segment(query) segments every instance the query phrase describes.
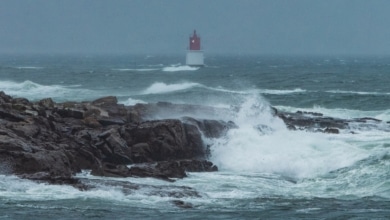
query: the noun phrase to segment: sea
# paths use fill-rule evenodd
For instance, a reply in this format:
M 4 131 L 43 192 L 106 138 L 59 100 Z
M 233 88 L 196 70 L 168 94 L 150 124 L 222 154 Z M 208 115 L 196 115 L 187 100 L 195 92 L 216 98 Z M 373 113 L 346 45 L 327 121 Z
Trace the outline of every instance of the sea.
M 150 178 L 113 178 L 92 176 L 88 170 L 75 174 L 77 178 L 96 182 L 96 188 L 84 191 L 65 185 L 53 185 L 35 182 L 7 174 L 0 169 L 0 219 L 390 219 L 390 56 L 285 56 L 245 55 L 205 55 L 206 66 L 201 68 L 185 66 L 184 55 L 0 55 L 0 90 L 14 97 L 23 97 L 35 102 L 48 96 L 56 102 L 75 101 L 90 101 L 105 96 L 116 96 L 121 104 L 129 106 L 139 103 L 169 102 L 173 103 L 202 105 L 230 109 L 232 114 L 214 115 L 197 114 L 196 118 L 234 121 L 238 128 L 229 130 L 224 137 L 204 140 L 210 147 L 211 154 L 208 159 L 218 166 L 219 172 L 197 173 L 187 172 L 188 177 L 171 182 Z M 368 117 L 382 121 L 369 126 L 352 125 L 336 134 L 331 134 L 301 130 L 289 130 L 281 119 L 272 116 L 271 106 L 281 111 L 294 112 L 300 111 L 321 113 L 326 117 L 349 119 Z M 184 188 L 196 191 L 196 194 L 158 193 L 155 189 L 166 191 Z M 129 192 L 121 188 L 122 182 L 142 185 L 141 189 Z M 269 129 L 258 130 L 260 125 Z M 118 181 L 118 185 L 105 183 Z

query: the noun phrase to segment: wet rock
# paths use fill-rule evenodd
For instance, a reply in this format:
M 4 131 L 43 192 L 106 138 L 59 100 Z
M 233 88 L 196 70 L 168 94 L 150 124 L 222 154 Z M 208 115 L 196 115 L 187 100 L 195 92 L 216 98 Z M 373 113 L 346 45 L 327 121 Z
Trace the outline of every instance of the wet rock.
M 183 117 L 183 121 L 197 126 L 202 133 L 203 133 L 205 137 L 212 138 L 218 138 L 224 136 L 227 132 L 229 130 L 233 128 L 237 128 L 237 126 L 231 121 L 226 122 L 221 120 L 196 119 L 188 117 Z
M 301 129 L 310 131 L 314 131 L 318 129 L 325 129 L 329 127 L 340 129 L 344 129 L 348 128 L 348 121 L 346 120 L 334 118 L 326 117 L 322 117 L 322 114 L 310 112 L 311 113 L 305 113 L 301 112 L 295 113 L 291 113 L 281 112 L 279 111 L 277 115 L 280 118 L 284 121 L 287 126 L 287 127 Z
M 119 177 L 152 177 L 168 181 L 174 181 L 174 178 L 183 178 L 187 176 L 186 172 L 213 172 L 219 169 L 209 161 L 203 160 L 177 160 L 175 161 L 164 161 L 148 163 L 136 164 L 131 166 L 130 168 L 124 165 L 121 165 L 109 163 L 104 163 L 99 167 L 92 170 L 91 174 L 96 176 Z
M 0 166 L 9 173 L 16 174 L 24 178 L 46 181 L 52 183 L 77 184 L 71 179 L 73 175 L 83 169 L 92 170 L 92 175 L 118 177 L 152 177 L 170 181 L 187 176 L 187 172 L 205 172 L 218 171 L 217 167 L 207 160 L 208 150 L 201 137 L 216 138 L 223 137 L 229 129 L 238 127 L 232 122 L 216 119 L 198 119 L 190 116 L 207 115 L 211 118 L 229 114 L 230 110 L 192 105 L 178 105 L 164 102 L 152 104 L 139 104 L 129 107 L 119 104 L 115 97 L 106 97 L 90 102 L 76 102 L 56 103 L 49 99 L 44 99 L 34 103 L 22 98 L 15 99 L 0 91 Z M 305 129 L 309 131 L 318 131 L 336 134 L 352 125 L 379 126 L 389 129 L 388 124 L 372 118 L 363 118 L 348 120 L 326 117 L 320 114 L 305 112 L 291 113 L 279 111 L 274 108 L 275 116 L 281 118 L 290 129 Z M 259 125 L 258 129 L 265 133 L 267 127 Z M 161 119 L 169 116 L 176 119 Z
M 181 208 L 185 208 L 185 209 L 189 208 L 193 208 L 193 205 L 191 203 L 185 202 L 181 200 L 172 200 L 172 203 L 178 207 Z
M 102 150 L 104 156 L 101 161 L 119 164 L 130 164 L 132 163 L 131 156 L 131 150 L 127 144 L 124 139 L 122 139 L 119 133 L 117 128 L 111 128 L 111 129 L 104 132 L 98 135 L 98 136 L 101 140 L 100 144 L 97 144 L 97 147 Z
M 338 134 L 341 132 L 336 128 L 327 128 L 322 132 L 327 133 Z
M 179 120 L 173 119 L 167 119 L 169 120 L 149 121 L 138 124 L 127 124 L 122 127 L 120 132 L 122 137 L 126 140 L 128 146 L 135 146 L 136 155 L 132 159 L 138 162 L 159 161 L 180 159 L 201 157 L 205 156 L 205 148 L 199 131 L 195 126 L 183 123 Z M 136 145 L 142 143 L 144 145 Z
M 101 125 L 100 122 L 94 117 L 87 117 L 83 119 L 83 123 L 88 127 L 93 128 L 98 128 L 102 127 L 102 123 Z
M 19 122 L 24 121 L 26 117 L 20 114 L 20 113 L 9 111 L 5 109 L 0 109 L 0 118 L 8 121 L 15 122 Z
M 55 102 L 50 98 L 46 98 L 41 100 L 38 102 L 38 105 L 43 107 L 47 109 L 51 109 L 54 108 L 55 104 Z
M 82 110 L 71 108 L 65 108 L 63 109 L 59 109 L 55 112 L 57 113 L 62 117 L 66 118 L 68 117 L 78 119 L 83 119 L 84 117 L 84 111 Z
M 97 120 L 100 124 L 104 126 L 115 125 L 123 125 L 127 122 L 126 121 L 120 118 L 101 118 L 97 119 Z
M 0 91 L 0 104 L 9 103 L 11 102 L 12 98 L 12 97 L 4 93 L 4 91 Z
M 118 102 L 117 98 L 114 96 L 106 96 L 108 97 L 104 97 L 94 100 L 94 102 L 93 100 L 91 104 L 97 106 L 109 106 L 116 105 Z
M 197 198 L 201 197 L 198 192 L 194 189 L 190 187 L 184 186 L 176 186 L 171 184 L 167 185 L 158 185 L 158 186 L 142 184 L 138 184 L 127 181 L 112 181 L 105 179 L 79 179 L 79 183 L 89 188 L 96 188 L 101 186 L 108 187 L 115 187 L 115 189 L 121 190 L 125 195 L 129 195 L 133 194 L 137 191 L 141 190 L 145 195 L 150 196 L 155 196 L 176 198 L 178 199 L 191 197 L 192 198 Z
M 193 160 L 190 159 L 186 160 L 181 160 L 176 162 L 180 164 L 178 165 L 183 168 L 185 171 L 190 172 L 211 172 L 218 171 L 218 167 L 211 162 L 206 160 Z

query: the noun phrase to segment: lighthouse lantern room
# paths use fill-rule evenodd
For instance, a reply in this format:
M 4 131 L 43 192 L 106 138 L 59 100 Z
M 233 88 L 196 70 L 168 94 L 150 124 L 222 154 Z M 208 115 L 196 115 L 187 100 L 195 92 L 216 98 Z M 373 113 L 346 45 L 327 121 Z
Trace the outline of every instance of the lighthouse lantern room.
M 197 34 L 195 29 L 193 33 L 193 34 L 189 39 L 189 49 L 187 50 L 186 63 L 189 66 L 204 66 L 204 59 L 203 52 L 201 49 L 201 45 L 200 38 Z
M 200 37 L 197 36 L 196 31 L 195 29 L 192 37 L 191 35 L 189 39 L 190 41 L 190 48 L 189 46 L 190 50 L 200 50 Z

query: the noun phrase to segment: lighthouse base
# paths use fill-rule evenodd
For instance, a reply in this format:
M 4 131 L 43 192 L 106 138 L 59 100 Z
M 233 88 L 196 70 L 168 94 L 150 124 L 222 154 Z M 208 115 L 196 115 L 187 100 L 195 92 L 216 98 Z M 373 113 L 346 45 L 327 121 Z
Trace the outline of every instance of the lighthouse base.
M 203 51 L 199 50 L 189 50 L 187 51 L 186 60 L 186 65 L 191 66 L 199 67 L 203 67 L 204 65 L 204 60 Z

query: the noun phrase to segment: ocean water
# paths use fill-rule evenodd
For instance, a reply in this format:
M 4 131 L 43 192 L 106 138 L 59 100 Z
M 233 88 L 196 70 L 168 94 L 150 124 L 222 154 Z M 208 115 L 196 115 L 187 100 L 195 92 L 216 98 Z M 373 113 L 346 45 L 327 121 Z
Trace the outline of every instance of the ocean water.
M 206 68 L 187 67 L 183 64 L 184 56 L 0 56 L 0 90 L 15 97 L 24 97 L 34 101 L 49 97 L 58 102 L 67 101 L 89 101 L 107 95 L 117 96 L 120 103 L 127 105 L 165 101 L 176 103 L 200 104 L 239 110 L 229 115 L 212 116 L 221 119 L 234 121 L 239 127 L 228 132 L 224 137 L 217 139 L 204 139 L 211 147 L 211 161 L 219 167 L 219 171 L 211 173 L 188 173 L 188 177 L 171 183 L 149 178 L 124 178 L 116 179 L 91 176 L 87 170 L 76 175 L 81 179 L 94 182 L 97 187 L 89 191 L 80 191 L 72 187 L 37 183 L 6 174 L 0 169 L 0 219 L 72 219 L 79 218 L 130 219 L 361 219 L 390 219 L 390 57 L 339 57 L 335 56 L 299 57 L 267 56 L 206 56 Z M 270 106 L 287 111 L 309 111 L 322 113 L 326 116 L 350 119 L 361 117 L 370 117 L 382 120 L 379 125 L 365 126 L 353 126 L 336 134 L 327 134 L 288 130 L 282 120 L 271 117 Z M 142 185 L 141 190 L 129 191 L 120 186 L 124 183 Z M 182 208 L 175 205 L 175 199 L 188 204 L 192 208 Z M 104 180 L 117 181 L 118 185 L 104 184 Z M 196 115 L 200 118 L 209 118 L 209 115 Z M 268 128 L 259 131 L 258 125 Z M 180 192 L 181 196 L 169 192 Z

